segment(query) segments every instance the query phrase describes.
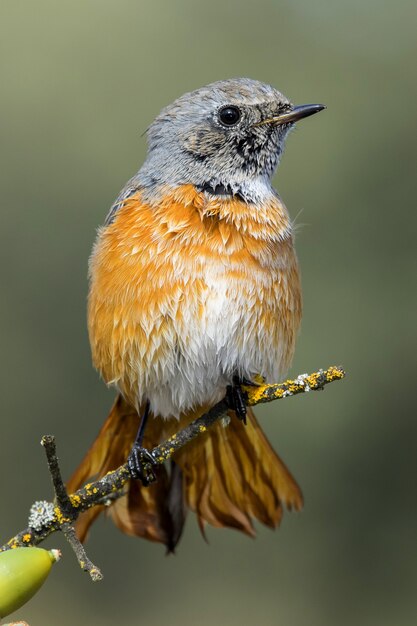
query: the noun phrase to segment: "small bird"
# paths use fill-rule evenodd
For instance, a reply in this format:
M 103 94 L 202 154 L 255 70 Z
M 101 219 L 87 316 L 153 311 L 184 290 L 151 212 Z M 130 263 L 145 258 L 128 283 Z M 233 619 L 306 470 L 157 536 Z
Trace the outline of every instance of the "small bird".
M 121 191 L 98 233 L 89 264 L 88 326 L 93 362 L 106 383 L 118 389 L 117 399 L 99 435 L 67 486 L 72 492 L 90 477 L 98 477 L 128 461 L 133 477 L 127 494 L 110 506 L 109 513 L 121 531 L 162 543 L 172 552 L 181 536 L 188 508 L 195 512 L 203 535 L 206 522 L 217 527 L 232 527 L 254 536 L 254 518 L 270 527 L 278 526 L 284 508 L 300 510 L 303 496 L 294 478 L 269 444 L 250 408 L 245 406 L 240 385 L 255 382 L 260 375 L 267 382 L 278 382 L 290 366 L 300 322 L 302 305 L 299 270 L 293 242 L 293 228 L 286 207 L 270 183 L 283 151 L 286 137 L 296 122 L 325 108 L 321 103 L 296 106 L 272 86 L 244 77 L 216 82 L 186 94 L 164 109 L 147 130 L 148 151 L 145 163 Z M 153 448 L 226 396 L 230 401 L 230 419 L 218 422 L 202 436 L 176 453 L 170 467 L 155 466 L 155 481 L 150 485 L 141 471 L 144 450 Z M 83 540 L 90 525 L 104 507 L 97 507 L 79 516 L 78 533 Z

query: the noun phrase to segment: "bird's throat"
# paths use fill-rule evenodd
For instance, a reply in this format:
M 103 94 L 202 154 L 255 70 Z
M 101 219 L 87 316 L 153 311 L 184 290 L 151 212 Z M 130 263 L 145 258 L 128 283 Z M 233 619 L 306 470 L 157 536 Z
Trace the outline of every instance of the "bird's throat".
M 151 195 L 146 194 L 146 203 L 151 207 L 156 220 L 168 222 L 171 232 L 187 232 L 189 227 L 197 217 L 201 227 L 205 232 L 206 237 L 210 232 L 212 237 L 216 232 L 228 233 L 227 237 L 239 236 L 245 239 L 260 243 L 258 244 L 288 241 L 292 241 L 292 225 L 286 208 L 281 199 L 271 190 L 264 198 L 262 202 L 253 203 L 246 200 L 231 187 L 223 185 L 207 186 L 203 190 L 191 184 L 184 184 L 172 188 L 162 187 Z M 129 205 L 131 199 L 127 199 L 125 204 Z

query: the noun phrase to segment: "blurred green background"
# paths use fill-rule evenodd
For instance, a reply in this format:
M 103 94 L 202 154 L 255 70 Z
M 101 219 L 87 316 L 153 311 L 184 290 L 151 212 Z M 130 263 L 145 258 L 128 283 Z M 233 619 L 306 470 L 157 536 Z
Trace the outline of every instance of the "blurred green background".
M 263 426 L 303 487 L 306 503 L 303 514 L 287 514 L 278 533 L 262 528 L 254 541 L 232 531 L 208 529 L 210 545 L 205 544 L 191 515 L 177 556 L 166 558 L 163 547 L 121 535 L 108 520 L 99 521 L 88 544 L 90 556 L 104 569 L 105 581 L 94 585 L 78 569 L 72 553 L 61 536 L 53 536 L 45 545 L 63 548 L 66 554 L 43 590 L 17 616 L 34 626 L 114 623 L 182 626 L 243 625 L 408 625 L 417 622 L 417 552 L 416 529 L 417 422 L 411 369 L 415 354 L 415 230 L 416 42 L 417 4 L 406 0 L 396 2 L 309 0 L 278 1 L 112 0 L 2 0 L 0 7 L 1 118 L 0 339 L 1 353 L 1 537 L 5 540 L 25 526 L 30 503 L 51 496 L 49 477 L 39 439 L 44 432 L 56 434 L 64 473 L 69 476 L 100 427 L 113 398 L 91 367 L 85 319 L 87 261 L 96 230 L 122 185 L 142 163 L 146 147 L 142 133 L 162 107 L 186 91 L 218 79 L 243 75 L 272 83 L 297 103 L 325 102 L 329 110 L 300 124 L 291 136 L 275 182 L 298 225 L 297 246 L 303 274 L 305 306 L 303 325 L 292 374 L 341 363 L 348 369 L 348 378 L 320 393 L 291 399 L 257 411 Z

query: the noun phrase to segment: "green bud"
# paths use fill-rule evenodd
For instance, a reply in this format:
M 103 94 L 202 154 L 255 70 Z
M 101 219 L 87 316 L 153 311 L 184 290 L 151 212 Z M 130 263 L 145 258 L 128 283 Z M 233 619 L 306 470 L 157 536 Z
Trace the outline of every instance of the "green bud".
M 59 550 L 47 550 L 34 547 L 19 547 L 0 553 L 0 618 L 5 617 L 25 604 L 39 589 L 46 579 L 54 562 L 58 561 L 61 555 Z

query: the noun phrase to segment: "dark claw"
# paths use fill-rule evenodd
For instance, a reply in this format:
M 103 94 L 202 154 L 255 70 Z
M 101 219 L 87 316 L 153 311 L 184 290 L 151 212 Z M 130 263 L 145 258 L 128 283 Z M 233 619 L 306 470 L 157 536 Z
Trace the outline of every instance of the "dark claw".
M 230 408 L 235 411 L 237 417 L 246 425 L 247 408 L 246 407 L 246 395 L 243 391 L 241 387 L 242 384 L 247 384 L 245 379 L 245 382 L 237 377 L 233 377 L 233 384 L 228 386 L 226 392 L 226 398 Z
M 127 460 L 127 462 L 132 478 L 141 480 L 142 484 L 146 486 L 156 481 L 156 475 L 154 469 L 156 463 L 151 453 L 146 449 L 139 446 L 140 445 L 135 444 L 132 449 Z

